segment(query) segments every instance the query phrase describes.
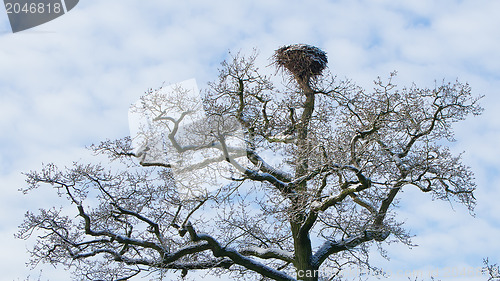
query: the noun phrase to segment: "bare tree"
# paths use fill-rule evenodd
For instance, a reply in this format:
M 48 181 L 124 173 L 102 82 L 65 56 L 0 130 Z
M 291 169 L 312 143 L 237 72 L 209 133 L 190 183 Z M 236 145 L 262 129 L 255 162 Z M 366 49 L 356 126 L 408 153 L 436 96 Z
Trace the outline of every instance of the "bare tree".
M 487 274 L 488 276 L 488 281 L 500 280 L 500 266 L 497 264 L 491 264 L 488 258 L 483 259 L 483 261 L 484 266 L 483 269 L 483 273 Z
M 371 245 L 377 245 L 383 254 L 383 244 L 393 240 L 409 244 L 409 235 L 394 217 L 398 197 L 404 189 L 417 188 L 437 199 L 458 201 L 473 211 L 475 186 L 472 172 L 444 145 L 453 139 L 452 124 L 463 119 L 469 114 L 480 114 L 481 110 L 467 83 L 443 83 L 429 89 L 415 86 L 400 89 L 394 84 L 395 72 L 385 81 L 377 78 L 373 91 L 367 91 L 346 80 L 339 80 L 327 70 L 327 55 L 318 48 L 306 45 L 291 45 L 278 49 L 272 59 L 283 79 L 281 88 L 259 72 L 255 64 L 255 53 L 248 57 L 237 55 L 222 63 L 218 79 L 209 85 L 203 96 L 204 121 L 181 129 L 179 123 L 193 112 L 200 112 L 182 99 L 182 88 L 176 99 L 170 99 L 170 106 L 178 108 L 180 114 L 170 117 L 158 91 L 149 90 L 144 97 L 141 109 L 147 111 L 152 122 L 165 129 L 160 142 L 137 149 L 129 137 L 90 146 L 95 153 L 108 155 L 113 162 L 105 165 L 75 163 L 73 167 L 61 169 L 50 163 L 40 170 L 26 173 L 28 185 L 25 192 L 45 184 L 52 185 L 61 196 L 67 197 L 73 208 L 41 210 L 37 213 L 28 212 L 17 236 L 25 240 L 36 234 L 36 244 L 31 251 L 32 265 L 42 262 L 74 268 L 76 279 L 103 280 L 125 280 L 147 273 L 160 280 L 166 271 L 178 270 L 183 278 L 192 270 L 205 270 L 211 274 L 229 273 L 231 277 L 267 280 L 340 280 L 345 269 L 353 267 L 377 271 L 369 264 L 368 255 Z M 223 183 L 196 174 L 193 167 L 209 168 L 215 165 L 227 165 L 218 171 Z M 178 162 L 152 154 L 170 149 L 182 156 Z M 173 165 L 188 158 L 191 168 Z M 245 145 L 229 144 L 230 137 L 238 139 Z M 191 187 L 199 192 L 184 196 Z M 145 144 L 153 138 L 144 135 Z M 203 188 L 209 182 L 211 189 Z

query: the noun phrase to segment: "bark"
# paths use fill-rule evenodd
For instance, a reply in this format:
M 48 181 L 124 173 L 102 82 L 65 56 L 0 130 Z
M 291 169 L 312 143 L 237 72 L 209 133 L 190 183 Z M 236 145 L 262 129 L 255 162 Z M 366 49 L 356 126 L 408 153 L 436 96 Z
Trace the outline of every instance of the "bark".
M 318 280 L 317 271 L 318 267 L 315 267 L 312 262 L 312 247 L 308 229 L 302 227 L 306 220 L 307 214 L 304 207 L 307 199 L 306 195 L 307 187 L 307 181 L 303 181 L 296 186 L 297 196 L 292 203 L 292 211 L 294 214 L 290 220 L 291 229 L 294 241 L 295 259 L 295 265 L 297 272 L 297 279 L 300 280 L 314 281 Z M 303 110 L 297 130 L 298 130 L 296 151 L 297 155 L 295 173 L 295 178 L 305 177 L 309 172 L 308 158 L 307 153 L 310 148 L 308 141 L 308 136 L 309 124 L 314 111 L 315 101 L 315 94 L 309 85 L 309 81 L 299 77 L 295 78 L 305 97 L 305 101 L 303 106 Z

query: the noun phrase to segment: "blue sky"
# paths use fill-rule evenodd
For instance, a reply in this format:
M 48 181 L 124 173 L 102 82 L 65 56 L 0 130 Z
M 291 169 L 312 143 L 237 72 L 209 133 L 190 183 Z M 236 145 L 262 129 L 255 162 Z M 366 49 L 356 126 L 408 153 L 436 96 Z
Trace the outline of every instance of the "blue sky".
M 92 1 L 82 0 L 73 10 L 58 19 L 24 32 L 12 34 L 6 14 L 0 9 L 0 187 L 3 191 L 0 200 L 0 267 L 3 280 L 21 280 L 31 273 L 25 269 L 27 243 L 12 238 L 26 210 L 60 204 L 57 198 L 45 192 L 36 192 L 28 197 L 16 191 L 25 184 L 21 172 L 39 168 L 42 162 L 53 162 L 63 165 L 79 159 L 88 159 L 84 146 L 109 138 L 118 138 L 128 134 L 127 110 L 146 89 L 194 78 L 202 89 L 207 81 L 216 79 L 216 69 L 229 50 L 249 52 L 254 48 L 260 49 L 259 63 L 265 68 L 274 50 L 285 44 L 306 43 L 320 47 L 328 53 L 330 70 L 340 77 L 347 77 L 369 89 L 377 76 L 386 77 L 393 69 L 398 71 L 397 84 L 404 86 L 413 82 L 422 87 L 432 87 L 437 80 L 469 82 L 476 94 L 483 96 L 484 115 L 456 124 L 456 142 L 451 146 L 455 154 L 465 150 L 464 161 L 475 171 L 478 185 L 476 217 L 470 216 L 462 205 L 434 201 L 428 196 L 411 189 L 402 194 L 400 216 L 415 236 L 413 249 L 394 244 L 387 247 L 390 262 L 373 255 L 374 265 L 393 272 L 404 271 L 425 272 L 463 267 L 478 268 L 484 256 L 500 263 L 500 206 L 496 201 L 500 196 L 500 93 L 500 32 L 499 1 L 478 0 L 338 1 L 259 0 L 255 1 L 142 1 L 120 0 Z M 41 279 L 67 280 L 68 271 L 46 267 Z M 452 276 L 441 280 L 486 280 L 485 276 L 467 277 Z

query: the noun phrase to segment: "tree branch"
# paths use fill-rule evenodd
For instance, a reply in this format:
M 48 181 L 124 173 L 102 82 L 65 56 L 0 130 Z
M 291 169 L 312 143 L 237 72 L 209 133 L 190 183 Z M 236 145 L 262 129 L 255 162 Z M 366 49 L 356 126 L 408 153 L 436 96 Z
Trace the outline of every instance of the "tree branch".
M 152 228 L 153 232 L 160 243 L 162 245 L 166 244 L 165 243 L 165 242 L 161 233 L 160 234 L 160 229 L 158 224 L 143 216 L 137 213 L 123 208 L 114 203 L 111 204 L 119 211 L 123 214 L 130 215 L 148 224 Z
M 374 221 L 374 225 L 377 227 L 381 226 L 386 215 L 389 207 L 390 205 L 393 201 L 396 195 L 399 191 L 401 188 L 400 184 L 399 184 L 392 188 L 391 188 L 386 198 L 383 200 L 378 212 Z
M 251 149 L 247 149 L 247 158 L 255 165 L 260 167 L 260 169 L 259 170 L 265 173 L 268 173 L 277 179 L 284 182 L 288 182 L 292 181 L 292 178 L 290 174 L 286 173 L 275 168 L 271 166 L 262 159 L 255 151 Z
M 323 244 L 314 254 L 311 259 L 311 263 L 317 268 L 331 255 L 345 250 L 351 249 L 363 243 L 376 239 L 380 239 L 380 233 L 372 231 L 365 231 L 364 233 L 354 237 L 344 240 L 338 241 L 334 241 L 326 240 Z M 384 240 L 387 236 L 385 234 Z M 384 235 L 382 233 L 382 238 Z
M 84 218 L 84 225 L 85 233 L 89 235 L 97 237 L 102 236 L 110 237 L 120 243 L 134 245 L 155 250 L 161 254 L 163 254 L 165 250 L 162 246 L 152 242 L 139 240 L 126 237 L 107 231 L 95 231 L 91 229 L 91 220 L 88 214 L 84 210 L 83 206 L 79 205 L 77 207 L 79 211 L 79 215 Z
M 223 247 L 211 236 L 206 234 L 197 234 L 193 226 L 188 222 L 184 227 L 189 234 L 191 240 L 195 242 L 200 241 L 206 241 L 210 246 L 210 248 L 215 257 L 226 257 L 230 258 L 233 262 L 246 268 L 261 274 L 267 277 L 275 280 L 284 281 L 295 281 L 295 279 L 282 272 L 279 271 L 265 265 L 247 257 L 246 257 L 233 248 L 229 248 Z
M 90 252 L 78 254 L 74 254 L 70 253 L 70 256 L 74 259 L 82 259 L 99 255 L 100 254 L 108 254 L 112 256 L 115 261 L 122 262 L 128 265 L 139 265 L 154 266 L 157 264 L 153 261 L 152 261 L 144 259 L 138 259 L 128 258 L 122 255 L 115 251 L 108 249 L 97 249 L 95 250 Z
M 272 175 L 268 173 L 259 173 L 256 171 L 248 169 L 246 169 L 245 174 L 245 176 L 249 179 L 257 181 L 266 181 L 270 183 L 274 186 L 280 191 L 284 194 L 287 195 L 295 194 L 295 191 L 291 188 L 292 186 L 290 183 L 284 182 L 278 179 Z
M 294 258 L 293 253 L 281 250 L 282 249 L 265 249 L 257 247 L 250 247 L 239 251 L 241 254 L 247 256 L 253 256 L 264 259 L 278 259 L 284 261 L 288 263 L 292 263 L 294 262 Z
M 324 201 L 316 206 L 317 211 L 324 211 L 330 207 L 340 202 L 347 196 L 355 192 L 359 192 L 369 187 L 359 183 L 358 183 L 355 187 L 347 188 L 342 190 L 338 195 L 334 196 L 330 196 Z

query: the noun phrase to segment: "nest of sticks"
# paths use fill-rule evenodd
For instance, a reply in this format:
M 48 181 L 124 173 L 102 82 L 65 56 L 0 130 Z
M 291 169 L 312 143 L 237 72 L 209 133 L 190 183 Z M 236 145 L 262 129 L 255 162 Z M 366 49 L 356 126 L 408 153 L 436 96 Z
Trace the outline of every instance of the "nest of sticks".
M 272 59 L 274 64 L 280 69 L 286 69 L 297 78 L 303 79 L 307 81 L 311 78 L 318 76 L 320 76 L 327 65 L 327 57 L 325 52 L 316 47 L 304 44 L 296 44 L 292 45 L 284 46 L 275 51 Z

